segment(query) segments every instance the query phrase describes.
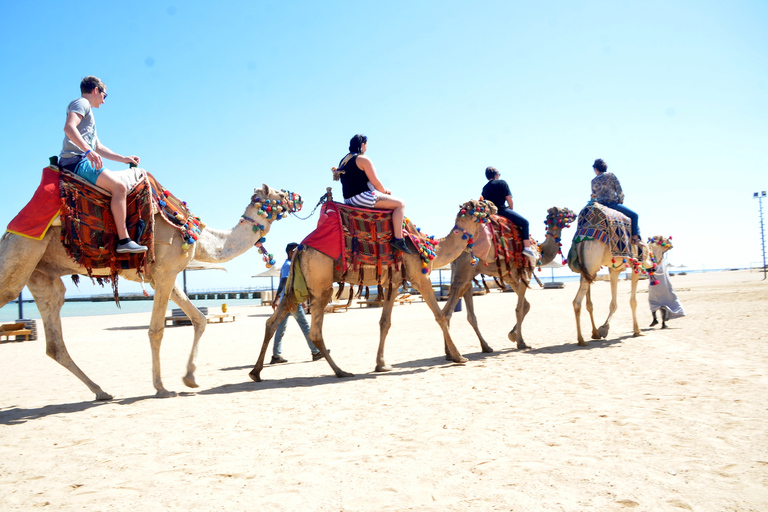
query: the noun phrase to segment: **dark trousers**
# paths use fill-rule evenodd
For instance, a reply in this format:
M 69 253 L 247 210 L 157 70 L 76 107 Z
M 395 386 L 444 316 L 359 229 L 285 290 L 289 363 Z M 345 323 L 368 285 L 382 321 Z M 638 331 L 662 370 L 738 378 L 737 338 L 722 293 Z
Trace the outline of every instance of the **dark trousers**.
M 611 203 L 604 203 L 604 206 L 618 211 L 624 214 L 630 219 L 631 223 L 631 230 L 632 236 L 639 236 L 638 214 L 628 208 L 622 204 L 613 202 Z
M 506 218 L 512 222 L 517 226 L 521 228 L 522 232 L 522 240 L 528 240 L 530 235 L 529 232 L 529 222 L 523 217 L 509 208 L 502 208 L 504 209 L 499 209 L 498 214 Z

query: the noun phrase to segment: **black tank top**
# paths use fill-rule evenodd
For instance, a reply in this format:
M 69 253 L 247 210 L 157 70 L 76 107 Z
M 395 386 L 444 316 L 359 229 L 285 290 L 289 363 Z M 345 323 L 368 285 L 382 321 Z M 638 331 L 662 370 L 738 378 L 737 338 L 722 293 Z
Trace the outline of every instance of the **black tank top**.
M 342 186 L 344 199 L 348 199 L 361 193 L 369 191 L 367 174 L 357 166 L 356 160 L 359 155 L 355 154 L 341 167 L 345 172 L 339 176 Z

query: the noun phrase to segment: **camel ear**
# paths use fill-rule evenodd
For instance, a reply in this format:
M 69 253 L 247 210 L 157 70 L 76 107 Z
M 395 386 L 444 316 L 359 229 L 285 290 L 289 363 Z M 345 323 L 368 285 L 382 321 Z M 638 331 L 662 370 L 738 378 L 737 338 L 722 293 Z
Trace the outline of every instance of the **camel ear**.
M 262 191 L 265 197 L 269 195 L 271 191 L 270 187 L 266 184 L 264 182 L 262 186 Z

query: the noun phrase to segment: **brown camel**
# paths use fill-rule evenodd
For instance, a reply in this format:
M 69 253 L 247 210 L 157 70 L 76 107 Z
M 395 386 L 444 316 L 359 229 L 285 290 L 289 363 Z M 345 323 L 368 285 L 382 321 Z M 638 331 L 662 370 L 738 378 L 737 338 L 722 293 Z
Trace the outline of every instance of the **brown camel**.
M 508 334 L 510 340 L 517 343 L 517 349 L 530 348 L 524 341 L 521 330 L 522 323 L 530 308 L 530 302 L 524 297 L 533 273 L 533 268 L 525 257 L 526 267 L 521 274 L 513 263 L 508 266 L 503 264 L 501 270 L 491 253 L 487 259 L 481 259 L 476 265 L 472 265 L 472 256 L 465 252 L 451 264 L 452 277 L 449 298 L 443 309 L 443 314 L 449 322 L 456 305 L 461 297 L 465 299 L 468 321 L 478 336 L 483 352 L 490 353 L 494 351 L 484 339 L 479 330 L 476 316 L 474 311 L 472 281 L 476 276 L 482 274 L 492 276 L 509 285 L 517 295 L 516 324 Z M 553 260 L 560 251 L 560 236 L 563 228 L 568 226 L 576 216 L 570 209 L 553 207 L 549 209 L 545 223 L 547 227 L 545 242 L 538 247 L 541 253 L 540 264 L 545 265 Z
M 592 329 L 591 338 L 596 340 L 607 337 L 610 327 L 611 318 L 618 308 L 617 299 L 617 291 L 619 275 L 627 269 L 631 270 L 631 285 L 630 304 L 633 321 L 633 333 L 635 337 L 641 336 L 636 314 L 636 292 L 639 279 L 639 271 L 645 273 L 644 268 L 650 268 L 651 264 L 647 261 L 649 252 L 645 244 L 631 245 L 632 258 L 628 260 L 612 254 L 610 245 L 594 239 L 581 241 L 573 244 L 569 254 L 569 265 L 573 271 L 581 274 L 580 286 L 573 303 L 576 321 L 578 346 L 588 346 L 582 335 L 580 321 L 581 303 L 586 295 L 586 306 L 589 313 Z M 597 273 L 604 266 L 609 269 L 612 296 L 608 316 L 605 322 L 600 328 L 596 327 L 593 314 L 593 305 L 591 299 L 590 288 L 596 277 Z
M 266 199 L 292 209 L 293 201 L 288 202 L 290 192 L 279 192 L 263 184 L 262 189 L 256 189 L 238 224 L 231 230 L 203 229 L 196 243 L 182 249 L 183 240 L 177 228 L 173 227 L 158 214 L 155 215 L 155 261 L 150 264 L 143 281 L 149 282 L 155 291 L 149 334 L 152 354 L 152 375 L 157 397 L 169 397 L 177 395 L 162 385 L 159 353 L 165 325 L 165 316 L 169 298 L 175 302 L 192 321 L 194 328 L 194 339 L 183 382 L 189 387 L 198 387 L 194 376 L 197 347 L 206 326 L 206 319 L 176 284 L 176 277 L 193 259 L 204 262 L 225 262 L 247 251 L 268 232 L 280 206 L 268 214 L 260 208 Z M 87 275 L 86 270 L 68 256 L 61 241 L 61 227 L 51 227 L 40 241 L 6 232 L 0 241 L 0 307 L 17 297 L 25 285 L 29 288 L 42 317 L 46 340 L 46 353 L 80 379 L 96 396 L 96 400 L 109 400 L 114 398 L 86 376 L 70 357 L 63 340 L 60 313 L 66 291 L 61 276 L 78 274 Z M 119 276 L 132 281 L 142 282 L 135 270 L 119 271 Z M 108 275 L 109 269 L 93 269 L 93 276 Z M 299 204 L 298 195 L 292 195 Z
M 481 224 L 490 213 L 484 213 L 479 216 L 469 216 L 466 212 L 490 211 L 491 206 L 484 201 L 473 200 L 462 205 L 453 229 L 445 238 L 440 239 L 435 250 L 435 258 L 427 263 L 427 273 L 422 272 L 423 266 L 420 254 L 402 254 L 402 264 L 400 269 L 385 269 L 380 281 L 376 276 L 373 269 L 366 269 L 363 280 L 350 283 L 366 286 L 374 286 L 381 282 L 399 283 L 384 290 L 380 326 L 380 340 L 377 353 L 375 372 L 389 372 L 392 368 L 385 363 L 384 354 L 385 340 L 391 324 L 391 315 L 397 288 L 402 281 L 409 281 L 420 293 L 432 312 L 443 333 L 448 352 L 455 363 L 464 363 L 468 360 L 461 355 L 450 338 L 447 319 L 442 315 L 434 293 L 429 275 L 431 269 L 446 265 L 467 250 L 468 243 L 478 234 Z M 289 280 L 290 287 L 297 267 L 301 269 L 308 289 L 311 312 L 310 340 L 321 352 L 339 378 L 353 376 L 337 366 L 326 347 L 322 334 L 322 325 L 325 309 L 333 294 L 333 282 L 342 282 L 342 273 L 331 258 L 312 248 L 306 246 L 295 257 Z M 282 300 L 274 313 L 266 323 L 264 342 L 257 362 L 249 374 L 252 380 L 259 382 L 268 345 L 279 323 L 296 304 L 289 287 L 285 294 L 286 300 Z M 391 280 L 389 273 L 393 272 Z

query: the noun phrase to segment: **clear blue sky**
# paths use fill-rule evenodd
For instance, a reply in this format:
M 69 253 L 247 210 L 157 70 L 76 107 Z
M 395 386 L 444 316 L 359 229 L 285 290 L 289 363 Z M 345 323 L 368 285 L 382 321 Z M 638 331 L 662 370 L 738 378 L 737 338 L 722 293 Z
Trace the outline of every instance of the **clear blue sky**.
M 0 92 L 5 99 L 0 130 L 2 189 L 0 220 L 4 227 L 32 196 L 48 157 L 60 152 L 66 105 L 79 95 L 79 80 L 92 73 L 108 86 L 109 99 L 96 113 L 99 139 L 118 153 L 139 155 L 144 166 L 210 226 L 233 228 L 255 188 L 263 183 L 303 194 L 306 216 L 329 185 L 340 199 L 340 186 L 331 180 L 330 168 L 345 154 L 350 136 L 362 132 L 369 137 L 369 151 L 384 184 L 407 202 L 407 215 L 428 233 L 443 237 L 451 228 L 460 203 L 480 195 L 486 165 L 496 166 L 511 186 L 516 210 L 530 220 L 534 238 L 543 239 L 546 208 L 556 205 L 579 211 L 589 199 L 592 161 L 601 156 L 621 181 L 628 206 L 638 211 L 643 236 L 673 235 L 672 262 L 698 268 L 742 267 L 761 261 L 758 203 L 751 194 L 768 188 L 768 3 L 761 1 L 586 1 L 482 1 L 293 2 L 233 1 L 134 2 L 0 1 Z M 266 268 L 254 249 L 227 264 L 228 272 L 197 272 L 189 275 L 189 288 L 249 286 L 258 282 L 250 277 Z M 265 245 L 282 261 L 286 242 L 302 239 L 313 227 L 317 217 L 304 222 L 292 217 L 274 225 Z M 80 293 L 109 293 L 108 289 L 81 284 Z M 139 291 L 138 286 L 122 280 L 121 291 Z M 564 250 L 569 248 L 574 229 L 564 233 Z M 65 277 L 70 294 L 78 292 Z

